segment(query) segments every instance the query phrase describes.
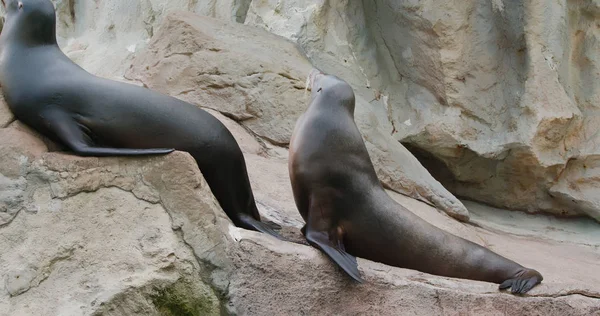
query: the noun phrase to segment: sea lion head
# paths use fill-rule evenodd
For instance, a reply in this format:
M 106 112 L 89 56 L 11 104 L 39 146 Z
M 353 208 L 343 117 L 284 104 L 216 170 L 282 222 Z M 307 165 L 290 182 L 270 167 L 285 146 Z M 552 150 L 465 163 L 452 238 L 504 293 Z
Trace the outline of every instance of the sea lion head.
M 313 69 L 309 75 L 307 88 L 311 90 L 311 105 L 317 99 L 322 100 L 317 104 L 340 105 L 346 108 L 353 114 L 355 105 L 355 96 L 352 87 L 345 81 L 333 75 L 326 74 L 317 69 Z
M 31 45 L 39 45 L 56 43 L 56 18 L 54 6 L 50 0 L 0 0 L 6 12 L 5 18 L 5 22 L 2 33 L 7 33 L 11 40 L 17 41 Z

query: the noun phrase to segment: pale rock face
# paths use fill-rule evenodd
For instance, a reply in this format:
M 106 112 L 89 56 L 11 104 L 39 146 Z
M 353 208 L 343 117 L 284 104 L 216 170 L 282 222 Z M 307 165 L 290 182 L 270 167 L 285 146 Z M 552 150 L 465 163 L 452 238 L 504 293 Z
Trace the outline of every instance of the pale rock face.
M 152 89 L 175 96 L 189 102 L 224 113 L 238 121 L 260 136 L 275 144 L 282 145 L 288 143 L 297 117 L 303 112 L 307 105 L 308 95 L 305 90 L 305 80 L 311 66 L 295 48 L 293 44 L 257 28 L 246 27 L 240 24 L 225 23 L 207 18 L 199 19 L 196 14 L 177 12 L 166 17 L 164 23 L 145 51 L 140 52 L 125 75 L 127 79 L 138 80 Z
M 421 161 L 437 162 L 426 166 L 436 178 L 457 195 L 502 207 L 535 212 L 544 211 L 564 215 L 586 214 L 597 219 L 600 215 L 600 207 L 591 188 L 598 186 L 596 178 L 577 178 L 570 164 L 575 160 L 592 161 L 600 152 L 597 119 L 600 102 L 600 28 L 600 4 L 596 1 L 553 1 L 518 3 L 500 0 L 492 1 L 322 1 L 318 0 L 286 1 L 257 0 L 252 2 L 245 23 L 261 27 L 299 43 L 315 65 L 350 82 L 361 96 L 378 109 L 393 138 L 408 145 Z M 574 192 L 557 194 L 555 187 L 563 187 L 580 180 L 587 183 L 585 187 L 570 188 Z
M 53 0 L 60 16 L 57 31 L 59 38 L 59 43 L 64 49 L 68 56 L 95 74 L 107 77 L 121 77 L 125 68 L 130 64 L 132 58 L 138 50 L 143 49 L 152 36 L 163 19 L 169 12 L 185 10 L 233 21 L 244 21 L 250 0 L 169 0 L 109 1 L 59 0 Z
M 14 116 L 8 107 L 8 106 L 4 100 L 4 96 L 0 96 L 0 128 L 2 128 L 6 127 L 11 123 L 14 121 Z

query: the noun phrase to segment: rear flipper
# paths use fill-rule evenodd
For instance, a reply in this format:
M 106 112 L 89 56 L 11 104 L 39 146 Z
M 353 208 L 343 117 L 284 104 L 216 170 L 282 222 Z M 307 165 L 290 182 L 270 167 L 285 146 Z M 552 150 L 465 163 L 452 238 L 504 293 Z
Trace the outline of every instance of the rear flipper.
M 531 269 L 525 269 L 524 271 L 519 273 L 513 278 L 504 281 L 499 287 L 500 291 L 511 287 L 511 292 L 514 294 L 523 294 L 527 292 L 542 281 L 543 279 L 541 274 L 535 270 Z
M 79 147 L 73 148 L 74 153 L 81 156 L 137 156 L 158 155 L 162 155 L 170 153 L 174 151 L 174 149 L 164 149 L 160 148 L 150 149 L 139 149 L 119 148 L 97 147 L 92 147 L 87 146 L 83 147 Z
M 267 223 L 259 221 L 251 217 L 247 216 L 241 216 L 240 220 L 242 224 L 241 227 L 248 229 L 254 230 L 271 235 L 272 236 L 281 240 L 286 241 L 286 239 L 284 238 L 275 231 L 277 229 L 281 229 L 281 226 L 272 222 L 267 222 Z
M 163 148 L 147 149 L 118 148 L 98 147 L 94 146 L 90 136 L 90 132 L 88 128 L 78 123 L 69 113 L 57 106 L 49 106 L 41 115 L 44 121 L 45 128 L 55 135 L 45 135 L 48 136 L 53 136 L 66 146 L 76 154 L 82 156 L 128 156 L 151 155 L 159 155 L 171 153 L 174 149 Z
M 302 231 L 304 232 L 308 231 L 306 238 L 311 245 L 321 250 L 343 269 L 347 274 L 359 283 L 363 282 L 359 272 L 356 258 L 346 252 L 340 237 L 342 236 L 333 236 L 336 241 L 335 245 L 330 239 L 329 233 L 312 231 L 305 226 Z
M 270 221 L 264 221 L 263 223 L 269 226 L 271 229 L 276 230 L 281 230 L 282 228 L 282 226 L 274 222 Z
M 302 228 L 302 232 L 311 245 L 321 250 L 343 269 L 347 274 L 359 283 L 363 282 L 359 272 L 356 258 L 345 251 L 344 240 L 345 233 L 343 227 L 334 222 L 336 207 L 333 199 L 335 192 L 324 190 L 323 191 L 315 192 L 310 196 L 310 203 L 308 211 L 308 216 L 306 225 Z

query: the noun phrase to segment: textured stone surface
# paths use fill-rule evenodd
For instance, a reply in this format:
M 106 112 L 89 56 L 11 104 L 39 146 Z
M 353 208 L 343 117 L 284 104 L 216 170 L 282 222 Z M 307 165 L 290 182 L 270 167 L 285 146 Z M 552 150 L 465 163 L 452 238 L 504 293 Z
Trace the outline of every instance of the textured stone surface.
M 202 229 L 193 236 L 198 243 L 193 250 L 181 236 L 182 226 L 194 220 L 194 227 L 201 227 L 202 221 L 193 219 L 178 220 L 177 216 L 185 216 L 187 211 L 197 216 L 203 212 L 214 227 L 217 220 L 227 221 L 188 153 L 177 153 L 164 157 L 141 159 L 115 158 L 83 158 L 57 153 L 45 153 L 46 147 L 35 135 L 22 126 L 0 129 L 0 143 L 4 146 L 0 177 L 20 184 L 12 190 L 2 189 L 2 203 L 10 202 L 8 212 L 0 226 L 0 268 L 4 290 L 0 292 L 0 315 L 92 315 L 95 311 L 105 315 L 166 315 L 160 310 L 177 308 L 164 303 L 177 301 L 171 297 L 179 290 L 189 303 L 177 303 L 187 308 L 206 311 L 202 314 L 219 313 L 220 303 L 211 286 L 204 282 L 201 275 L 203 264 L 195 258 L 194 252 L 203 253 L 220 240 L 216 237 L 209 237 L 211 228 Z M 168 213 L 170 208 L 184 211 Z M 7 199 L 5 194 L 14 192 L 13 196 Z
M 600 206 L 590 188 L 598 186 L 598 181 L 572 169 L 572 160 L 592 161 L 600 152 L 597 130 L 600 99 L 599 29 L 600 3 L 596 1 L 575 1 L 557 0 L 540 2 L 478 1 L 410 1 L 378 0 L 374 1 L 252 0 L 245 24 L 262 27 L 299 43 L 315 65 L 350 82 L 360 95 L 378 109 L 385 121 L 387 132 L 410 147 L 420 160 L 438 162 L 426 166 L 436 178 L 457 195 L 503 207 L 534 212 L 544 211 L 564 215 L 588 215 L 598 219 Z M 576 184 L 571 193 L 557 188 L 579 181 L 587 182 L 584 188 Z M 570 174 L 567 184 L 563 170 Z M 575 173 L 585 177 L 576 179 Z
M 0 128 L 6 127 L 11 123 L 14 121 L 14 116 L 8 107 L 8 106 L 5 102 L 3 97 L 0 93 Z
M 390 192 L 397 201 L 431 223 L 539 270 L 546 278 L 524 298 L 497 292 L 497 285 L 487 283 L 439 277 L 359 259 L 359 268 L 367 282 L 361 285 L 353 283 L 319 251 L 307 245 L 280 241 L 265 235 L 233 227 L 217 204 L 190 155 L 180 152 L 154 158 L 83 158 L 60 153 L 46 153 L 41 142 L 30 142 L 14 143 L 12 151 L 32 154 L 33 159 L 22 162 L 20 176 L 26 179 L 21 210 L 9 224 L 0 225 L 0 276 L 4 285 L 0 291 L 0 315 L 217 315 L 221 312 L 240 315 L 293 314 L 383 314 L 548 315 L 594 315 L 600 313 L 600 293 L 597 263 L 600 258 L 600 237 L 598 224 L 588 220 L 568 221 L 523 214 L 526 218 L 511 219 L 512 215 L 468 203 L 478 227 L 457 222 L 421 202 Z M 285 237 L 299 241 L 301 220 L 293 205 L 284 151 L 266 148 L 262 154 L 247 153 L 246 157 L 261 213 L 284 226 Z M 0 130 L 0 143 L 33 137 L 20 129 L 10 133 L 11 128 Z M 2 159 L 2 166 L 20 163 L 21 157 Z M 250 136 L 238 129 L 234 134 L 239 141 Z M 555 232 L 546 237 L 543 226 Z M 3 169 L 3 176 L 15 176 Z
M 143 48 L 155 32 L 165 15 L 174 10 L 186 10 L 206 15 L 234 21 L 244 19 L 250 0 L 159 0 L 119 1 L 113 0 L 103 1 L 53 0 L 60 16 L 57 31 L 59 38 L 59 44 L 64 47 L 69 56 L 95 74 L 117 78 L 123 76 L 123 69 L 129 65 L 136 51 Z
M 276 144 L 284 144 L 288 143 L 296 119 L 305 107 L 305 82 L 306 76 L 311 67 L 295 48 L 293 44 L 257 28 L 247 27 L 240 24 L 226 23 L 189 13 L 180 12 L 167 15 L 164 23 L 145 51 L 140 53 L 135 59 L 131 69 L 126 74 L 126 78 L 141 80 L 147 87 L 176 96 L 187 101 L 225 113 L 239 121 L 256 133 Z
M 565 208 L 574 209 L 578 209 L 586 213 L 600 222 L 600 198 L 597 193 L 600 192 L 600 155 L 589 155 L 582 159 L 575 159 L 569 160 L 565 168 L 559 176 L 557 181 L 550 188 L 549 192 L 553 198 L 559 201 Z

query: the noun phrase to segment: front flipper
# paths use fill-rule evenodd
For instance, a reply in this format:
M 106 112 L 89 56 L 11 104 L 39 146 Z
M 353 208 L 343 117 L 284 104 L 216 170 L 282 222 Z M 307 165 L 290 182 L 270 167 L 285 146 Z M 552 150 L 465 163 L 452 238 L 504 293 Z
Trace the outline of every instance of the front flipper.
M 356 258 L 346 252 L 343 242 L 344 238 L 344 232 L 341 226 L 333 226 L 333 214 L 334 210 L 329 198 L 325 200 L 322 198 L 320 199 L 313 196 L 311 200 L 308 215 L 308 222 L 302 229 L 303 234 L 311 245 L 321 250 L 343 269 L 348 275 L 358 282 L 363 282 L 359 272 Z
M 127 156 L 150 155 L 158 155 L 172 153 L 174 149 L 161 148 L 149 149 L 116 148 L 100 147 L 94 147 L 88 135 L 82 129 L 74 119 L 74 118 L 65 111 L 58 107 L 50 107 L 42 113 L 42 117 L 45 124 L 46 129 L 50 131 L 61 142 L 78 155 L 83 156 Z
M 531 269 L 526 269 L 515 277 L 504 281 L 499 287 L 500 290 L 511 288 L 511 292 L 514 294 L 523 294 L 527 292 L 532 289 L 535 285 L 539 284 L 543 279 L 541 274 L 535 270 Z

